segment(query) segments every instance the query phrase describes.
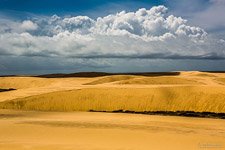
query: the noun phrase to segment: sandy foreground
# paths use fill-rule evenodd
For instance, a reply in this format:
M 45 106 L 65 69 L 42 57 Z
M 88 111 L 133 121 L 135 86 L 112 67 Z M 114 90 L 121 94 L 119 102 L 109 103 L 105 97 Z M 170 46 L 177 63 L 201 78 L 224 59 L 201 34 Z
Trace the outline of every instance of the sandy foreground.
M 225 149 L 225 119 L 219 119 L 165 116 L 133 114 L 107 113 L 95 112 L 86 112 L 92 110 L 100 111 L 127 110 L 140 112 L 143 111 L 183 111 L 204 112 L 225 113 L 225 73 L 186 72 L 182 72 L 176 76 L 160 76 L 156 77 L 125 75 L 121 75 L 87 78 L 80 78 L 76 77 L 68 78 L 49 78 L 27 77 L 0 77 L 0 89 L 8 89 L 12 88 L 17 90 L 0 92 L 0 107 L 6 109 L 0 109 L 0 150 L 107 150 L 212 150 L 221 150 Z
M 26 111 L 0 110 L 0 150 L 25 150 L 27 149 L 38 150 L 116 150 L 175 150 L 218 149 L 225 149 L 225 120 L 217 119 L 196 118 L 178 117 L 146 115 L 130 114 L 124 114 L 89 112 L 42 112 Z

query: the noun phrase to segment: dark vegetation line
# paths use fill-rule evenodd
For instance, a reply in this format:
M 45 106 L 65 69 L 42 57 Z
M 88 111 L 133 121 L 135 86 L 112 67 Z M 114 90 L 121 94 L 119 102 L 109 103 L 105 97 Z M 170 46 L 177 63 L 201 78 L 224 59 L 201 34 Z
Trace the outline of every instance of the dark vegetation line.
M 116 73 L 98 72 L 79 72 L 75 73 L 71 73 L 67 74 L 63 73 L 50 74 L 36 75 L 0 75 L 0 77 L 33 77 L 50 78 L 60 78 L 77 77 L 87 77 L 85 78 L 94 77 L 100 77 L 114 75 L 137 75 L 153 77 L 162 76 L 175 76 L 180 75 L 180 72 L 134 72 Z M 200 72 L 213 73 L 225 73 L 225 71 L 202 71 Z
M 103 111 L 89 110 L 89 112 L 98 112 L 115 113 L 122 113 L 137 114 L 154 115 L 172 116 L 176 116 L 193 117 L 206 118 L 210 118 L 225 119 L 225 113 L 221 113 L 207 112 L 202 112 L 186 111 L 147 111 L 139 112 L 127 110 L 121 110 L 107 111 Z
M 154 77 L 155 76 L 173 76 L 180 75 L 180 72 L 134 72 L 120 73 L 116 73 L 98 72 L 78 72 L 76 73 L 71 73 L 67 74 L 61 73 L 52 74 L 34 75 L 0 75 L 0 77 L 32 77 L 49 78 L 60 78 L 77 77 L 84 77 L 88 78 L 93 77 L 100 77 L 114 75 L 137 75 Z
M 17 75 L 0 75 L 0 77 L 17 77 Z M 18 74 L 18 76 L 19 76 L 19 75 Z
M 86 78 L 93 77 L 100 77 L 114 75 L 135 75 L 148 76 L 152 77 L 157 76 L 175 76 L 180 75 L 180 72 L 141 72 L 125 73 L 114 73 L 98 72 L 77 72 L 79 73 L 63 74 L 53 74 L 39 75 L 34 77 L 50 78 L 58 78 L 75 77 L 88 77 Z
M 0 89 L 0 92 L 5 92 L 15 90 L 17 89 L 10 88 L 8 89 Z
M 134 72 L 116 73 L 98 72 L 84 72 L 68 73 L 69 74 L 63 73 L 48 74 L 38 75 L 0 75 L 0 77 L 20 77 L 20 76 L 24 77 L 28 76 L 29 77 L 34 77 L 51 78 L 58 78 L 75 77 L 98 77 L 114 75 L 138 75 L 154 77 L 155 76 L 173 76 L 180 75 L 180 72 L 176 72 L 177 71 L 173 72 Z M 199 72 L 214 73 L 225 73 L 225 71 L 201 71 Z

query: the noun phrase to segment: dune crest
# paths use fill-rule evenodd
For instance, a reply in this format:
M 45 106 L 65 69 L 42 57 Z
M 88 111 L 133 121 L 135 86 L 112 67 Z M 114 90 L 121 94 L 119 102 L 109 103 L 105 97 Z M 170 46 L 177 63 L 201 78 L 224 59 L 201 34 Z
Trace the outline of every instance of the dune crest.
M 225 87 L 223 83 L 225 77 L 225 73 L 190 72 L 182 72 L 178 75 L 163 74 L 159 75 L 160 74 L 131 75 L 111 75 L 102 77 L 68 78 L 50 78 L 28 77 L 4 77 L 0 78 L 0 88 L 15 88 L 17 90 L 0 93 L 0 108 L 9 109 L 36 110 L 51 111 L 88 111 L 92 110 L 99 111 L 104 111 L 125 110 L 138 112 L 149 111 L 183 111 L 204 112 L 225 113 Z

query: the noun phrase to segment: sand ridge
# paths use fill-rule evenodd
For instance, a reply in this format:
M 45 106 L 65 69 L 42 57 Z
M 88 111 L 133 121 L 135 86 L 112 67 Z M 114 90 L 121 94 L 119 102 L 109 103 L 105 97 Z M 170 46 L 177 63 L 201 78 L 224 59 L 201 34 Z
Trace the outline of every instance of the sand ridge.
M 0 88 L 19 88 L 15 91 L 3 92 L 0 93 L 1 108 L 22 109 L 30 110 L 75 111 L 87 111 L 91 110 L 102 111 L 122 110 L 139 111 L 185 111 L 208 112 L 225 113 L 225 86 L 220 80 L 225 78 L 225 73 L 188 72 L 182 72 L 178 75 L 172 76 L 151 76 L 129 75 L 115 75 L 99 77 L 83 78 L 50 78 L 28 77 L 4 77 L 0 78 Z

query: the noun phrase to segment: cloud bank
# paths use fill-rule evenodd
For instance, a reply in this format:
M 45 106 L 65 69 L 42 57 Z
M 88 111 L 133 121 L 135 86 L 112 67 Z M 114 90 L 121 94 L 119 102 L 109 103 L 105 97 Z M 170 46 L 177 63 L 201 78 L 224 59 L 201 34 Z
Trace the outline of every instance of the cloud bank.
M 224 70 L 225 56 L 225 39 L 212 33 L 207 33 L 204 29 L 192 24 L 187 20 L 181 17 L 173 15 L 169 9 L 164 6 L 157 6 L 150 9 L 142 8 L 134 12 L 127 12 L 123 11 L 94 19 L 87 16 L 82 16 L 64 17 L 55 15 L 51 16 L 33 16 L 28 19 L 22 20 L 4 17 L 0 17 L 0 74 L 39 74 L 65 72 L 88 71 L 124 72 L 147 71 L 164 71 L 187 70 Z
M 172 13 L 174 14 L 178 14 L 187 18 L 192 25 L 197 25 L 205 29 L 206 31 L 211 32 L 221 32 L 225 33 L 225 18 L 224 14 L 225 6 L 225 1 L 223 0 L 176 0 L 172 0 L 166 2 L 168 6 L 172 8 Z
M 54 15 L 50 17 L 34 18 L 27 20 L 17 21 L 9 20 L 0 20 L 0 55 L 17 56 L 42 57 L 82 58 L 86 59 L 105 58 L 136 58 L 151 59 L 155 58 L 166 59 L 225 59 L 225 43 L 223 39 L 218 39 L 212 38 L 201 28 L 188 25 L 188 21 L 180 17 L 169 15 L 168 10 L 165 6 L 156 6 L 148 10 L 144 8 L 140 9 L 135 12 L 126 12 L 124 11 L 95 19 L 90 18 L 87 16 L 61 17 Z

